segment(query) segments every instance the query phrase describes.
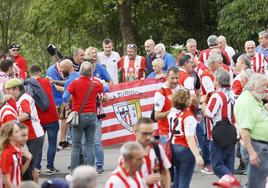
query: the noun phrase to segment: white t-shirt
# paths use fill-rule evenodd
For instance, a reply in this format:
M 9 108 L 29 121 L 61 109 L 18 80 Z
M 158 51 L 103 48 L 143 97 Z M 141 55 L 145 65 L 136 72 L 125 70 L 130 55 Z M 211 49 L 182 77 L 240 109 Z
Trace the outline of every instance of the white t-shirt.
M 110 56 L 109 57 L 105 56 L 104 52 L 99 52 L 98 55 L 98 62 L 106 67 L 106 69 L 110 75 L 112 80 L 114 84 L 118 84 L 118 68 L 117 64 L 120 59 L 119 53 L 112 51 Z

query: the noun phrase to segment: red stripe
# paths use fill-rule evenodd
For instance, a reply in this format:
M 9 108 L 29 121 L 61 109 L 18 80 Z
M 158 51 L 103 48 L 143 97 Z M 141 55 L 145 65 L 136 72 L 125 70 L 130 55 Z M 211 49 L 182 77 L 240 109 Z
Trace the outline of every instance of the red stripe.
M 131 188 L 127 181 L 128 180 L 125 180 L 121 174 L 119 173 L 121 172 L 118 172 L 114 174 L 116 176 L 120 178 L 124 184 L 125 184 L 126 188 Z
M 135 136 L 133 135 L 126 135 L 128 136 L 123 136 L 110 139 L 105 140 L 102 142 L 104 146 L 114 145 L 115 144 L 119 144 L 129 141 L 135 141 Z
M 209 111 L 212 112 L 215 106 L 217 100 L 215 99 L 217 98 L 212 98 L 212 100 L 209 106 L 208 107 Z
M 221 98 L 223 102 L 223 104 L 221 112 L 222 119 L 227 118 L 228 118 L 228 105 L 227 98 L 223 92 L 218 92 L 218 93 Z

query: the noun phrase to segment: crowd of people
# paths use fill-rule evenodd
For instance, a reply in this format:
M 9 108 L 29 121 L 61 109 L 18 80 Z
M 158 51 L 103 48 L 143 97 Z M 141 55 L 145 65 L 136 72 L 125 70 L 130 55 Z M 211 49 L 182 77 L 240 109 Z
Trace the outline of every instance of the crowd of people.
M 48 137 L 47 162 L 45 173 L 51 175 L 58 172 L 54 163 L 56 151 L 62 149 L 71 149 L 70 173 L 65 180 L 72 181 L 72 187 L 81 187 L 92 188 L 97 186 L 96 175 L 104 173 L 104 156 L 101 130 L 104 113 L 102 103 L 108 100 L 106 93 L 111 85 L 135 80 L 150 79 L 166 79 L 160 89 L 155 92 L 151 117 L 143 117 L 138 120 L 134 129 L 137 141 L 125 143 L 121 148 L 121 154 L 116 168 L 108 179 L 105 187 L 148 188 L 164 187 L 165 188 L 189 188 L 196 164 L 201 168 L 201 172 L 209 175 L 214 174 L 220 179 L 212 184 L 219 187 L 240 187 L 241 185 L 234 174 L 248 175 L 248 188 L 264 188 L 268 174 L 268 72 L 268 31 L 259 32 L 259 46 L 253 40 L 245 41 L 245 52 L 239 52 L 227 45 L 226 37 L 210 35 L 207 40 L 208 48 L 200 51 L 197 48 L 197 41 L 191 38 L 186 41 L 185 49 L 174 58 L 166 49 L 163 43 L 156 44 L 152 39 L 145 40 L 144 46 L 147 56 L 138 55 L 138 47 L 134 44 L 128 44 L 125 55 L 121 57 L 117 52 L 113 51 L 113 42 L 109 39 L 104 39 L 102 43 L 103 51 L 99 53 L 96 47 L 80 48 L 75 49 L 72 56 L 63 56 L 53 44 L 48 45 L 48 52 L 53 55 L 55 61 L 46 71 L 46 76 L 42 77 L 42 70 L 39 65 L 31 65 L 29 69 L 26 60 L 20 53 L 20 47 L 17 43 L 9 45 L 9 53 L 5 54 L 0 50 L 0 154 L 1 186 L 6 187 L 36 187 L 41 171 L 42 149 L 46 133 Z M 50 187 L 58 183 L 64 187 L 70 186 L 64 180 L 54 179 L 45 181 L 41 187 Z M 240 158 L 238 168 L 235 169 L 235 157 Z M 78 117 L 78 123 L 69 123 Z M 169 148 L 172 154 L 171 159 L 167 152 Z M 60 129 L 59 145 L 57 138 Z M 158 128 L 154 129 L 155 122 Z

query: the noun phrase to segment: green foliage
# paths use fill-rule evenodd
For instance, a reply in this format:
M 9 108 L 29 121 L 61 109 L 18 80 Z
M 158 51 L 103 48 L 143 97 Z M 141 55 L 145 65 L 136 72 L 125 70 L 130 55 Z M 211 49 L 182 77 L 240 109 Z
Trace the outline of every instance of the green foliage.
M 239 1 L 241 0 L 236 0 L 231 3 L 226 4 L 220 12 L 220 17 L 218 27 L 221 32 L 228 37 L 231 42 L 238 48 L 242 49 L 246 40 L 253 39 L 256 41 L 258 36 L 257 33 L 262 30 L 264 30 L 267 23 L 268 17 L 267 11 L 268 9 L 268 0 L 263 0 L 255 1 L 247 0 Z

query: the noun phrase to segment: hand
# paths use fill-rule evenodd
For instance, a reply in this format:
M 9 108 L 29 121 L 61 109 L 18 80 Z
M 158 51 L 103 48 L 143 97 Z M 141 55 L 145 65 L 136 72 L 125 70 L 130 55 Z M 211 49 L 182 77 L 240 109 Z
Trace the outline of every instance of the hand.
M 31 153 L 27 151 L 23 151 L 22 154 L 22 156 L 26 157 L 27 160 L 31 160 L 32 158 L 32 154 Z
M 39 174 L 36 168 L 32 171 L 32 175 L 34 182 L 36 182 L 38 185 L 39 181 Z
M 50 77 L 49 76 L 45 77 L 49 79 L 51 84 L 54 84 L 56 81 Z
M 255 151 L 253 151 L 249 153 L 249 158 L 250 162 L 253 166 L 258 167 L 260 163 L 260 159 Z
M 267 103 L 265 104 L 264 105 L 265 108 L 268 112 L 268 103 Z
M 198 156 L 196 159 L 196 165 L 199 167 L 203 167 L 204 166 L 204 162 L 201 156 Z
M 159 181 L 160 181 L 160 174 L 158 173 L 155 173 L 148 175 L 145 179 L 146 184 L 149 185 L 156 183 Z

